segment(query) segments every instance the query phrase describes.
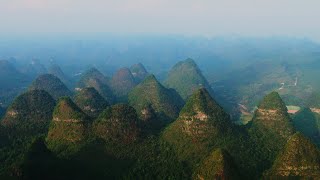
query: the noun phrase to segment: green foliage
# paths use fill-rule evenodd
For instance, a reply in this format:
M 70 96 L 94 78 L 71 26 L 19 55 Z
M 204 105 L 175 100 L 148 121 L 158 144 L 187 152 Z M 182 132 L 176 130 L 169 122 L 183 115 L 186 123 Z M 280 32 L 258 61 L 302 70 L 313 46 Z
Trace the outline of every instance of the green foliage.
M 150 105 L 151 105 L 158 115 L 165 118 L 173 119 L 177 117 L 180 110 L 183 105 L 183 101 L 179 95 L 175 91 L 171 89 L 167 89 L 161 85 L 153 75 L 149 75 L 143 82 L 137 86 L 130 92 L 128 97 L 129 103 L 132 107 L 133 106 L 137 111 L 139 115 L 143 109 Z
M 7 128 L 7 132 L 13 137 L 20 136 L 26 136 L 40 134 L 44 133 L 47 131 L 49 123 L 52 118 L 52 114 L 55 104 L 54 99 L 46 92 L 42 90 L 31 90 L 17 97 L 13 103 L 9 107 L 6 114 L 1 122 L 1 124 Z
M 264 174 L 268 178 L 279 178 L 283 177 L 311 179 L 320 179 L 320 166 L 319 168 L 320 160 L 320 152 L 315 145 L 312 144 L 310 140 L 306 139 L 302 134 L 296 132 L 289 140 L 281 153 L 277 157 L 271 169 Z
M 77 105 L 68 97 L 61 97 L 58 102 L 53 112 L 53 116 L 54 120 L 56 118 L 60 120 L 73 120 L 71 119 L 78 120 L 86 120 L 87 118 L 87 117 Z
M 91 87 L 87 88 L 83 88 L 77 92 L 77 93 L 74 98 L 74 100 L 78 107 L 80 107 L 84 113 L 85 112 L 88 115 L 95 118 L 108 106 L 108 102 L 97 92 L 97 90 Z
M 185 106 L 181 112 L 179 118 L 167 127 L 162 134 L 161 138 L 169 144 L 177 155 L 178 159 L 184 162 L 194 171 L 198 168 L 200 162 L 210 154 L 215 148 L 223 148 L 230 152 L 233 156 L 237 165 L 244 173 L 246 177 L 257 176 L 258 172 L 251 171 L 256 168 L 252 157 L 252 150 L 250 141 L 245 132 L 240 128 L 232 124 L 227 113 L 225 113 L 221 107 L 214 101 L 205 89 L 200 89 L 193 94 L 188 100 Z
M 87 137 L 88 129 L 88 117 L 82 112 L 80 108 L 75 105 L 69 97 L 62 97 L 59 101 L 53 112 L 53 120 L 51 121 L 47 137 L 48 147 L 53 151 L 59 154 L 66 155 L 74 153 L 78 151 L 81 146 L 85 141 Z
M 112 78 L 111 82 L 111 86 L 115 95 L 120 98 L 126 96 L 130 91 L 132 89 L 136 86 L 136 82 L 131 72 L 128 68 L 121 68 L 116 72 Z
M 118 104 L 108 108 L 99 115 L 98 120 L 94 122 L 93 127 L 94 134 L 98 137 L 103 139 L 108 142 L 112 142 L 131 143 L 135 141 L 139 138 L 140 129 L 138 127 L 138 118 L 135 109 L 125 104 Z
M 287 108 L 279 96 L 277 92 L 272 92 L 263 99 L 260 103 L 257 109 L 254 114 L 253 120 L 248 124 L 250 137 L 254 145 L 255 156 L 259 165 L 258 171 L 263 171 L 271 167 L 272 163 L 276 157 L 276 156 L 282 149 L 285 145 L 288 139 L 294 134 L 295 130 L 293 126 L 292 121 L 290 117 L 287 112 Z
M 207 90 L 203 88 L 196 90 L 186 103 L 180 112 L 178 119 L 171 124 L 158 136 L 154 127 L 158 126 L 159 117 L 161 114 L 154 109 L 154 102 L 165 102 L 163 106 L 167 106 L 168 96 L 162 101 L 163 96 L 156 93 L 159 97 L 155 98 L 149 94 L 151 89 L 155 92 L 169 93 L 171 90 L 166 89 L 152 76 L 146 78 L 134 95 L 138 95 L 137 102 L 145 105 L 139 119 L 135 109 L 127 104 L 119 104 L 106 108 L 93 123 L 81 109 L 68 97 L 61 98 L 52 112 L 52 119 L 45 143 L 40 139 L 32 140 L 35 135 L 20 137 L 8 142 L 7 128 L 0 126 L 0 178 L 51 179 L 189 179 L 213 178 L 242 179 L 259 179 L 264 171 L 270 168 L 275 161 L 273 168 L 266 173 L 266 177 L 279 177 L 278 168 L 283 169 L 284 165 L 290 164 L 290 176 L 297 172 L 304 177 L 318 177 L 319 150 L 307 140 L 298 135 L 291 136 L 294 131 L 291 124 L 291 119 L 283 107 L 283 102 L 278 96 L 269 95 L 261 102 L 249 127 L 249 132 L 242 126 L 237 126 L 232 123 L 229 116 L 219 104 L 212 98 Z M 75 99 L 84 104 L 98 105 L 102 99 L 94 88 L 85 88 L 76 95 Z M 51 96 L 44 91 L 40 91 L 31 98 L 22 98 L 16 106 L 13 102 L 12 107 L 21 107 L 33 105 L 37 102 L 41 107 L 45 106 L 43 99 L 37 101 L 31 100 L 39 96 L 40 92 L 49 97 Z M 297 115 L 299 119 L 309 118 L 310 112 Z M 30 91 L 25 94 L 30 94 L 38 91 Z M 281 152 L 282 157 L 275 158 Z M 304 167 L 315 167 L 310 169 Z
M 154 134 L 158 134 L 166 124 L 166 122 L 163 122 L 157 115 L 157 114 L 151 105 L 147 105 L 142 111 L 143 111 L 140 116 L 141 122 L 139 123 L 142 131 L 143 136 L 148 136 Z
M 198 89 L 203 87 L 206 88 L 212 95 L 212 90 L 210 86 L 204 76 L 202 75 L 201 71 L 196 64 L 193 59 L 187 59 L 187 60 L 177 63 L 170 71 L 168 77 L 164 83 L 167 87 L 175 89 L 181 96 L 184 99 L 186 99 L 193 94 L 194 91 Z
M 210 95 L 208 91 L 204 88 L 199 88 L 201 89 L 196 90 L 193 94 L 188 100 L 185 105 L 182 109 L 180 113 L 180 116 L 191 116 L 195 115 L 199 112 L 201 112 L 205 114 L 211 116 L 209 117 L 216 120 L 214 121 L 224 121 L 229 118 L 229 116 L 223 109 Z
M 130 70 L 135 79 L 135 80 L 137 83 L 141 83 L 148 75 L 149 74 L 146 70 L 144 66 L 140 63 L 136 64 L 135 64 L 130 67 Z
M 320 133 L 320 115 L 316 113 L 314 113 L 308 108 L 303 108 L 303 109 L 296 113 L 293 117 L 293 122 L 295 129 L 303 134 L 309 138 L 315 143 L 319 146 L 320 146 L 320 141 L 319 137 Z
M 85 122 L 80 121 L 78 122 L 57 122 L 53 121 L 50 125 L 46 141 L 47 141 L 49 149 L 60 156 L 69 156 L 79 151 L 85 142 L 86 139 L 88 134 L 88 124 Z
M 22 172 L 21 165 L 24 159 L 24 155 L 28 150 L 33 140 L 32 136 L 27 138 L 17 138 L 15 139 L 4 147 L 0 148 L 0 164 L 1 162 L 0 171 L 0 178 L 3 179 L 18 179 L 19 176 L 21 179 Z
M 233 179 L 235 180 L 240 178 L 240 174 L 238 169 L 235 164 L 232 157 L 231 156 L 228 152 L 222 149 L 216 149 L 207 157 L 206 157 L 197 170 L 193 175 L 193 179 L 228 179 L 232 180 Z
M 283 111 L 287 111 L 287 108 L 285 104 L 282 100 L 280 96 L 277 92 L 271 92 L 263 98 L 263 99 L 258 106 L 258 108 L 262 109 L 275 110 Z
M 175 153 L 167 143 L 160 140 L 160 141 L 155 137 L 151 137 L 133 147 L 129 148 L 126 152 L 130 155 L 131 159 L 134 159 L 134 163 L 126 174 L 122 175 L 123 179 L 183 179 L 190 179 L 191 175 L 190 169 L 186 165 L 186 164 L 178 159 Z
M 83 74 L 77 86 L 80 88 L 88 87 L 92 87 L 96 89 L 109 103 L 113 104 L 115 100 L 114 97 L 113 93 L 110 87 L 109 86 L 109 81 L 107 77 L 106 77 L 99 71 L 95 68 L 92 68 L 87 71 L 87 72 Z
M 72 94 L 72 92 L 67 88 L 65 84 L 62 83 L 60 79 L 55 76 L 51 74 L 42 74 L 44 75 L 40 75 L 36 80 L 35 79 L 29 88 L 29 90 L 44 90 L 48 92 L 53 98 L 57 100 L 58 99 L 63 96 L 71 96 Z
M 55 64 L 51 64 L 51 65 L 48 69 L 48 73 L 53 75 L 59 78 L 65 85 L 69 86 L 71 85 L 70 81 L 66 75 L 64 73 L 59 66 L 60 65 Z

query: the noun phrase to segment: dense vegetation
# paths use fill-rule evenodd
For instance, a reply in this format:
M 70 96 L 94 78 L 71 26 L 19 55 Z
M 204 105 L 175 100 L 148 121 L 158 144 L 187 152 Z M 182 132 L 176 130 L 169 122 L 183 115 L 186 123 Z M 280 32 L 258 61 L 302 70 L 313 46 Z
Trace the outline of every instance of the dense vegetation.
M 65 84 L 62 83 L 60 79 L 55 76 L 51 74 L 43 74 L 45 75 L 41 75 L 37 78 L 33 82 L 29 88 L 29 90 L 43 90 L 48 92 L 53 98 L 57 100 L 58 99 L 61 97 L 66 96 L 71 96 L 72 94 L 72 92 L 67 88 Z
M 212 91 L 197 83 L 201 81 L 206 82 L 199 69 L 191 59 L 178 64 L 176 69 L 169 73 L 176 78 L 177 85 L 189 88 L 188 82 L 193 83 L 192 92 L 188 95 L 185 103 L 175 89 L 165 88 L 152 74 L 146 77 L 147 73 L 141 64 L 134 65 L 129 69 L 119 70 L 111 81 L 96 69 L 91 69 L 81 76 L 77 92 L 73 99 L 66 97 L 60 98 L 57 105 L 49 93 L 55 94 L 63 89 L 55 89 L 56 85 L 51 86 L 52 78 L 44 79 L 37 83 L 47 88 L 48 93 L 43 90 L 31 90 L 19 96 L 8 109 L 1 123 L 0 130 L 0 179 L 163 179 L 245 179 L 306 177 L 318 179 L 319 175 L 319 151 L 316 146 L 300 134 L 294 134 L 299 131 L 311 139 L 313 143 L 318 143 L 319 135 L 319 115 L 316 109 L 303 108 L 290 118 L 286 105 L 280 96 L 284 93 L 273 92 L 265 96 L 258 105 L 251 122 L 244 126 L 235 125 L 224 107 L 219 103 L 222 96 L 218 96 L 219 101 L 212 97 Z M 128 104 L 121 104 L 109 105 L 116 102 L 113 95 L 118 92 L 113 84 L 118 84 L 118 88 L 123 88 L 127 90 L 122 95 L 126 102 L 128 92 Z M 142 82 L 136 86 L 128 88 L 126 80 L 129 76 L 129 82 Z M 294 103 L 292 96 L 284 96 L 286 102 Z M 266 93 L 270 87 L 265 87 L 262 94 Z M 246 114 L 251 112 L 243 106 Z M 316 100 L 313 107 L 318 107 Z
M 115 102 L 115 98 L 111 89 L 109 85 L 109 79 L 106 77 L 99 71 L 95 68 L 91 68 L 83 74 L 80 80 L 77 85 L 78 88 L 91 87 L 93 87 L 111 104 Z
M 274 110 L 282 111 L 283 112 L 287 112 L 287 108 L 285 104 L 282 100 L 280 96 L 277 92 L 271 92 L 271 93 L 265 96 L 258 106 L 259 109 Z
M 272 178 L 276 179 L 282 177 L 300 177 L 306 179 L 320 179 L 320 166 L 319 168 L 320 161 L 320 153 L 319 149 L 301 134 L 296 132 L 289 140 L 281 153 L 279 154 L 274 162 L 274 164 L 270 170 L 266 172 L 265 176 L 268 178 Z
M 167 78 L 164 83 L 167 87 L 171 88 L 176 89 L 183 99 L 187 99 L 190 95 L 192 95 L 194 91 L 202 87 L 206 88 L 210 93 L 212 96 L 212 90 L 210 86 L 195 62 L 191 59 L 187 59 L 187 60 L 177 63 L 170 71 Z
M 293 122 L 296 129 L 296 130 L 300 132 L 309 138 L 316 144 L 319 146 L 320 146 L 320 115 L 317 113 L 313 112 L 308 108 L 303 108 L 303 109 L 293 116 Z
M 233 159 L 228 152 L 222 149 L 216 149 L 203 161 L 196 172 L 194 173 L 193 178 L 196 179 L 240 179 L 240 174 L 238 169 L 233 161 Z
M 139 64 L 135 64 L 130 67 L 130 70 L 137 83 L 141 83 L 149 74 L 145 68 L 141 63 L 137 63 Z
M 95 118 L 108 106 L 108 102 L 99 94 L 97 90 L 92 87 L 88 87 L 90 88 L 83 88 L 79 90 L 78 91 L 75 96 L 74 99 L 74 100 L 78 107 L 79 107 L 88 115 Z
M 52 118 L 53 108 L 54 110 L 55 103 L 54 99 L 45 91 L 41 90 L 31 90 L 17 97 L 8 109 L 6 113 L 1 122 L 2 126 L 6 127 L 7 133 L 12 138 L 21 137 L 40 134 L 47 132 L 48 127 L 49 123 Z
M 51 64 L 48 69 L 48 73 L 53 75 L 59 78 L 65 85 L 69 87 L 71 84 L 70 80 L 69 79 L 64 73 L 61 69 L 59 65 L 55 64 Z
M 108 142 L 119 143 L 119 142 L 124 143 L 131 143 L 139 139 L 141 129 L 138 128 L 139 121 L 135 109 L 127 105 L 123 104 L 118 104 L 106 109 L 98 118 L 97 121 L 94 122 L 93 127 L 94 134 L 98 137 Z
M 65 155 L 78 150 L 77 146 L 85 141 L 87 136 L 88 117 L 84 114 L 80 108 L 76 106 L 69 97 L 62 97 L 59 101 L 54 110 L 53 114 L 53 118 L 50 124 L 47 137 L 48 147 L 53 151 L 57 153 Z
M 127 96 L 127 95 L 136 85 L 137 84 L 134 77 L 131 72 L 128 68 L 121 68 L 116 72 L 112 78 L 111 82 L 111 86 L 115 95 L 120 99 L 122 100 L 123 98 Z
M 138 85 L 129 93 L 128 98 L 129 104 L 134 107 L 137 111 L 139 116 L 147 106 L 151 105 L 152 107 L 162 120 L 166 120 L 170 119 L 171 120 L 175 119 L 178 115 L 181 108 L 184 102 L 175 90 L 166 88 L 158 82 L 154 75 L 149 75 L 143 82 Z
M 262 166 L 263 168 L 267 168 L 271 166 L 276 156 L 281 150 L 285 145 L 288 139 L 294 134 L 295 130 L 293 126 L 292 120 L 287 112 L 286 106 L 284 104 L 278 93 L 272 92 L 264 97 L 258 106 L 259 108 L 255 111 L 254 116 L 252 122 L 248 125 L 250 126 L 249 133 L 252 139 L 256 146 L 255 152 L 257 156 L 261 158 Z
M 223 148 L 230 152 L 236 159 L 235 160 L 237 164 L 248 178 L 251 177 L 257 176 L 258 171 L 252 171 L 255 165 L 254 158 L 250 157 L 251 149 L 252 151 L 250 140 L 246 134 L 241 128 L 238 128 L 232 124 L 228 114 L 216 103 L 205 89 L 199 89 L 190 97 L 181 112 L 178 119 L 165 129 L 162 136 L 163 140 L 169 143 L 181 161 L 185 162 L 188 168 L 192 171 L 194 171 L 199 168 L 199 162 L 203 161 L 215 148 Z

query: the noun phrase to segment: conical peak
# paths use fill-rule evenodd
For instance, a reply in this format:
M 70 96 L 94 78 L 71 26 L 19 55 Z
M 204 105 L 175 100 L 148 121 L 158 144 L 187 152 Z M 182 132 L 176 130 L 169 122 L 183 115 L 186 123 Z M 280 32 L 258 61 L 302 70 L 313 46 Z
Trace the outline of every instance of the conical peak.
M 194 59 L 188 58 L 184 61 L 183 62 L 192 64 L 196 65 L 195 61 L 193 60 Z
M 114 92 L 118 97 L 122 97 L 127 95 L 132 88 L 136 85 L 136 82 L 131 72 L 128 68 L 122 68 L 118 70 L 112 78 L 111 85 L 112 88 Z
M 91 87 L 86 87 L 88 88 L 83 88 L 79 90 L 74 99 L 76 104 L 88 115 L 92 117 L 96 117 L 107 107 L 109 103 L 101 96 L 95 88 Z
M 140 83 L 142 81 L 147 77 L 148 73 L 144 66 L 140 63 L 136 64 L 135 64 L 130 67 L 130 70 L 132 74 L 136 81 L 136 82 Z
M 132 65 L 130 69 L 131 69 L 132 72 L 137 72 L 135 73 L 139 72 L 143 73 L 147 73 L 147 72 L 144 66 L 142 65 L 144 64 L 139 63 L 137 64 Z
M 213 91 L 211 87 L 206 79 L 203 75 L 201 71 L 193 60 L 189 59 L 187 59 L 187 60 L 179 62 L 169 71 L 168 76 L 164 83 L 167 87 L 175 89 L 181 96 L 185 100 L 189 98 L 196 90 L 202 87 L 205 87 L 210 94 L 213 94 Z
M 54 75 L 59 74 L 60 75 L 64 75 L 64 74 L 59 65 L 55 64 L 52 64 L 49 68 L 48 70 L 49 74 L 53 74 Z
M 193 94 L 187 101 L 180 114 L 180 116 L 192 116 L 196 114 L 200 115 L 201 113 L 204 118 L 206 116 L 207 118 L 212 117 L 217 117 L 219 116 L 224 118 L 228 117 L 227 113 L 225 113 L 223 109 L 210 95 L 208 91 L 204 88 L 199 88 L 201 89 L 196 90 Z
M 31 115 L 35 115 L 35 113 L 31 111 L 39 111 L 40 108 L 45 108 L 39 113 L 47 113 L 46 108 L 49 108 L 54 107 L 55 103 L 54 99 L 45 91 L 43 90 L 30 90 L 18 96 L 10 106 L 7 111 L 7 116 L 12 117 L 19 117 L 28 118 L 25 116 Z M 36 119 L 32 119 L 30 120 L 34 120 Z M 41 107 L 44 106 L 46 107 Z
M 124 74 L 128 75 L 131 74 L 130 68 L 129 70 L 127 67 L 123 67 L 119 69 L 116 73 L 117 74 Z
M 295 133 L 288 141 L 282 152 L 279 154 L 272 167 L 265 175 L 267 177 L 298 177 L 314 179 L 320 179 L 320 166 L 319 168 L 320 160 L 320 152 L 315 145 L 311 143 L 312 142 L 299 133 Z
M 85 84 L 89 82 L 87 81 L 99 81 L 99 83 L 105 83 L 105 85 L 108 81 L 108 78 L 101 73 L 100 71 L 95 68 L 91 68 L 85 72 L 81 77 L 80 82 L 79 80 L 78 84 L 80 87 L 85 86 L 87 85 Z
M 96 69 L 94 68 L 92 68 L 89 70 L 83 75 L 78 83 L 78 88 L 89 87 L 94 87 L 109 103 L 113 103 L 114 102 L 114 98 L 113 93 L 109 85 L 109 79 Z
M 68 81 L 67 79 L 68 79 L 58 64 L 53 64 L 49 67 L 48 72 L 50 74 L 52 74 L 59 78 L 60 78 L 61 81 L 65 83 L 69 82 Z
M 39 97 L 49 97 L 53 100 L 51 101 L 54 101 L 50 95 L 46 91 L 42 90 L 34 89 L 36 90 L 32 90 L 28 91 L 21 95 L 20 96 L 25 98 L 26 100 L 26 98 L 30 100 L 31 99 L 39 99 Z
M 193 59 L 189 58 L 188 59 L 181 61 L 178 62 L 178 63 L 174 65 L 171 71 L 181 67 L 184 66 L 192 67 L 197 68 L 198 68 L 197 64 L 196 63 Z
M 107 102 L 99 93 L 94 87 L 86 87 L 78 90 L 77 94 L 75 96 L 75 100 L 77 103 L 84 104 L 96 103 L 103 104 L 108 104 Z
M 72 93 L 60 79 L 54 75 L 50 74 L 44 74 L 39 76 L 33 82 L 29 88 L 29 90 L 36 90 L 34 89 L 44 90 L 48 92 L 54 99 L 58 99 L 59 97 L 66 96 L 70 96 Z
M 159 114 L 170 117 L 170 120 L 176 118 L 183 104 L 183 101 L 176 91 L 169 89 L 165 88 L 162 84 L 158 82 L 154 75 L 149 75 L 145 80 L 134 88 L 132 90 L 129 94 L 128 97 L 129 104 L 133 106 L 139 113 L 147 106 L 145 105 L 151 104 L 155 111 Z
M 156 78 L 153 74 L 149 74 L 151 75 L 148 75 L 142 83 L 142 84 L 147 83 L 154 82 L 160 84 Z
M 235 164 L 233 159 L 227 151 L 219 148 L 213 151 L 212 152 L 202 163 L 194 175 L 194 179 L 239 179 L 240 177 L 238 169 Z
M 4 127 L 13 128 L 16 130 L 8 132 L 13 137 L 36 135 L 43 133 L 47 131 L 47 127 L 50 122 L 52 118 L 52 113 L 54 109 L 55 105 L 55 101 L 46 91 L 40 90 L 32 90 L 18 96 L 10 106 L 1 122 Z
M 123 81 L 125 80 L 134 81 L 134 78 L 130 70 L 130 69 L 123 67 L 125 68 L 120 68 L 114 75 L 112 79 L 114 81 Z
M 66 97 L 62 97 L 60 98 L 59 99 L 57 107 L 58 106 L 66 106 L 71 107 L 71 108 L 76 110 L 77 108 L 76 106 L 71 99 L 72 98 Z
M 59 78 L 52 74 L 41 74 L 43 75 L 39 75 L 36 80 L 47 79 L 51 79 L 56 81 L 60 81 L 60 79 Z
M 82 77 L 82 79 L 87 78 L 98 78 L 100 80 L 104 79 L 105 77 L 99 70 L 93 67 L 89 69 L 84 73 L 84 75 Z
M 79 107 L 68 97 L 64 97 L 60 98 L 58 103 L 56 107 L 55 108 L 53 115 L 54 121 L 62 121 L 66 120 L 75 121 L 82 121 L 87 119 L 86 115 L 85 115 Z
M 266 138 L 266 141 L 272 144 L 272 147 L 276 147 L 278 152 L 284 145 L 290 136 L 294 134 L 295 130 L 293 126 L 291 118 L 287 112 L 287 108 L 277 92 L 272 92 L 264 97 L 258 106 L 258 108 L 255 112 L 252 122 L 251 128 L 253 133 L 261 133 L 266 135 L 264 136 L 271 136 L 270 138 Z M 273 144 L 275 138 L 276 138 L 283 143 Z
M 24 103 L 28 103 L 28 105 L 34 105 L 34 107 L 38 106 L 40 102 L 41 103 L 43 104 L 47 103 L 48 105 L 50 104 L 54 104 L 55 101 L 54 100 L 50 95 L 49 93 L 43 90 L 30 90 L 18 96 L 10 106 L 9 109 L 14 108 L 24 108 L 22 107 L 27 105 Z M 30 107 L 25 107 L 25 108 L 30 110 Z M 47 102 L 42 102 L 45 101 Z
M 209 93 L 206 88 L 200 88 L 194 92 L 193 96 L 196 96 L 204 98 L 211 98 L 212 99 Z
M 39 75 L 33 82 L 30 87 L 32 89 L 40 89 L 48 87 L 48 85 L 59 86 L 64 86 L 66 89 L 66 87 L 59 78 L 52 74 L 41 74 L 43 75 Z
M 266 95 L 260 103 L 258 107 L 259 109 L 274 110 L 279 110 L 287 112 L 287 109 L 285 104 L 282 100 L 280 96 L 277 92 L 271 92 L 270 94 Z
M 287 148 L 289 147 L 287 146 L 297 146 L 294 148 L 306 148 L 308 146 L 316 148 L 316 146 L 308 139 L 302 134 L 299 132 L 296 133 L 290 137 L 287 143 L 286 149 Z

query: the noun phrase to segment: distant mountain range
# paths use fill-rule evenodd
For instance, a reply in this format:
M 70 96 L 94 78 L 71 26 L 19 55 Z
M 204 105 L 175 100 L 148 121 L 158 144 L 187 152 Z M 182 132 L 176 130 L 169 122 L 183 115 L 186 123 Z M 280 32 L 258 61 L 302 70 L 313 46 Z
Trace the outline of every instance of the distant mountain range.
M 175 64 L 163 83 L 154 75 L 146 71 L 142 64 L 137 64 L 127 68 L 120 68 L 110 79 L 96 68 L 91 68 L 82 73 L 74 89 L 70 90 L 58 76 L 64 77 L 62 70 L 58 67 L 52 68 L 51 73 L 38 75 L 32 82 L 27 83 L 29 88 L 24 89 L 6 109 L 0 124 L 0 179 L 161 179 L 270 179 L 307 178 L 320 179 L 319 122 L 319 106 L 317 93 L 310 93 L 308 103 L 290 115 L 287 106 L 294 102 L 282 89 L 263 90 L 264 97 L 260 98 L 258 103 L 254 105 L 255 98 L 249 98 L 247 103 L 243 103 L 240 112 L 250 117 L 245 125 L 234 121 L 234 111 L 229 109 L 232 103 L 224 103 L 221 89 L 213 88 L 216 83 L 210 85 L 193 59 L 188 59 Z M 272 76 L 271 66 L 257 64 L 257 69 L 265 69 L 264 74 L 255 70 L 252 74 L 249 69 L 238 74 L 240 80 L 238 87 L 242 86 L 243 77 L 259 78 L 273 77 L 278 80 L 278 75 Z M 8 62 L 2 62 L 5 76 L 11 73 L 20 73 Z M 281 64 L 279 70 L 285 74 L 291 71 L 291 65 Z M 232 95 L 242 98 L 238 93 Z M 295 78 L 291 79 L 294 87 Z M 249 104 L 254 107 L 251 111 Z M 246 84 L 250 86 L 251 80 Z

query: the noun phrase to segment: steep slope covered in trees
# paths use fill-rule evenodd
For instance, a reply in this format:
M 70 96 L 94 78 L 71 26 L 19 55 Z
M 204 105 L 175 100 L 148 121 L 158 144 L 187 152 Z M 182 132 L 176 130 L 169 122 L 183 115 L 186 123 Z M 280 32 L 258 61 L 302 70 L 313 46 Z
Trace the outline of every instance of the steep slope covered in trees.
M 32 83 L 29 88 L 29 90 L 42 90 L 46 91 L 56 100 L 63 96 L 71 96 L 72 94 L 72 93 L 66 86 L 66 85 L 62 83 L 60 79 L 55 76 L 51 74 L 43 74 L 36 78 Z

